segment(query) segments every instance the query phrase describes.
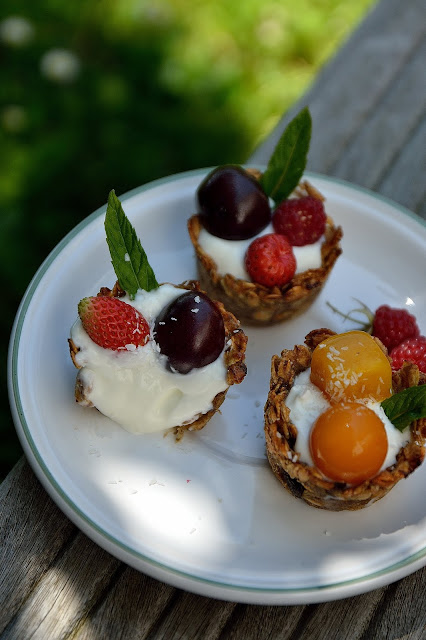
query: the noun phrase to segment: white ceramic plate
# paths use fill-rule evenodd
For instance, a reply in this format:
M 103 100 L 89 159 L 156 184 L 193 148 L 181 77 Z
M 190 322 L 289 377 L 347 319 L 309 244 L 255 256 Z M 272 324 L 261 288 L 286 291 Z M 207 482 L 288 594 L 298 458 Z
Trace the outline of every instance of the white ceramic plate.
M 395 581 L 426 564 L 426 503 L 423 498 L 426 482 L 426 465 L 420 468 L 379 503 L 356 513 L 334 513 L 313 509 L 286 493 L 270 471 L 264 453 L 263 408 L 268 388 L 271 355 L 302 341 L 311 329 L 325 326 L 337 330 L 351 329 L 325 305 L 327 300 L 344 310 L 352 309 L 355 296 L 374 309 L 381 303 L 408 308 L 416 315 L 424 333 L 426 314 L 426 226 L 404 209 L 374 194 L 328 177 L 307 175 L 327 198 L 327 210 L 344 229 L 343 252 L 322 294 L 305 316 L 272 328 L 248 328 L 247 377 L 242 385 L 231 388 L 221 411 L 202 432 L 187 435 L 177 444 L 171 435 L 132 436 L 94 410 L 78 407 L 73 394 L 75 371 L 68 354 L 67 339 L 80 299 L 115 281 L 103 229 L 105 206 L 87 218 L 58 245 L 34 277 L 19 309 L 11 341 L 9 364 L 10 399 L 17 430 L 27 457 L 44 486 L 63 511 L 93 540 L 126 563 L 167 583 L 211 597 L 259 604 L 295 604 L 325 601 L 355 595 Z M 194 193 L 205 172 L 199 170 L 159 180 L 122 196 L 123 207 L 135 226 L 159 281 L 179 282 L 196 276 L 195 260 L 186 230 L 186 219 L 195 211 Z

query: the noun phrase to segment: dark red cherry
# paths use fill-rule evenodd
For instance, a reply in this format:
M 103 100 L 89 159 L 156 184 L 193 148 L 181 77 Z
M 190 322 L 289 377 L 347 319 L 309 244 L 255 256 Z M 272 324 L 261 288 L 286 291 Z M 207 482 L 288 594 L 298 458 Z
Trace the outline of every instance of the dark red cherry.
M 173 301 L 162 310 L 156 319 L 154 330 L 154 338 L 160 348 L 161 353 L 167 355 L 171 368 L 185 375 L 194 368 L 200 368 L 216 360 L 224 348 L 225 334 L 223 319 L 219 310 L 205 294 L 197 291 L 188 291 Z
M 230 240 L 241 240 L 253 237 L 265 228 L 271 222 L 271 212 L 268 198 L 257 180 L 245 171 L 242 167 L 235 165 L 225 165 L 216 168 L 206 176 L 197 191 L 199 210 L 203 227 L 213 235 Z

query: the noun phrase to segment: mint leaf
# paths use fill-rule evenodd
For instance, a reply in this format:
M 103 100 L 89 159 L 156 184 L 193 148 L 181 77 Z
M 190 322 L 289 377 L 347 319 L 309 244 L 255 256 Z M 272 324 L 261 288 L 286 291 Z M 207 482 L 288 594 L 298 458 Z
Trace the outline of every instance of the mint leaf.
M 426 417 L 426 384 L 410 387 L 402 391 L 391 396 L 383 401 L 381 405 L 385 413 L 388 418 L 398 430 L 402 431 L 415 420 Z
M 261 177 L 260 182 L 266 194 L 273 199 L 276 205 L 287 198 L 298 184 L 305 170 L 312 129 L 312 122 L 309 110 L 306 106 L 288 125 L 280 138 L 270 159 L 266 170 Z
M 149 262 L 133 227 L 125 214 L 120 201 L 117 197 L 113 189 L 109 194 L 105 222 L 106 237 L 110 252 L 112 264 L 121 287 L 133 300 L 138 289 L 149 291 L 159 286 Z

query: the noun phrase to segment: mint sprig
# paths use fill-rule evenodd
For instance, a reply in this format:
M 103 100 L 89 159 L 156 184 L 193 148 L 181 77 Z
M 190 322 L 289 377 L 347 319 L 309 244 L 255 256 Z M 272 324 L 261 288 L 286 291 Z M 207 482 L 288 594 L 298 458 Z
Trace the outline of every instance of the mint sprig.
M 382 401 L 381 405 L 385 413 L 388 418 L 398 430 L 402 432 L 409 424 L 415 420 L 426 417 L 426 384 L 410 387 L 399 392 Z
M 139 288 L 148 291 L 153 290 L 159 286 L 148 260 L 135 231 L 124 211 L 120 201 L 113 190 L 109 194 L 105 222 L 106 237 L 111 257 L 111 261 L 121 288 L 127 292 L 130 298 L 133 300 Z
M 312 120 L 308 107 L 304 107 L 299 113 L 288 125 L 281 136 L 271 156 L 266 170 L 261 177 L 260 182 L 266 194 L 274 200 L 275 204 L 279 204 L 283 200 L 288 197 L 298 184 L 305 170 L 312 131 Z

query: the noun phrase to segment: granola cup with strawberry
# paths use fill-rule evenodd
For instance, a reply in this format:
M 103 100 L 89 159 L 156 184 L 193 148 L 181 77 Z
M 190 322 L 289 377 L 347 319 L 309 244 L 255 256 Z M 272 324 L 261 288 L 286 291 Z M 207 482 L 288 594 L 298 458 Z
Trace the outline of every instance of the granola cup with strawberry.
M 173 430 L 179 440 L 185 431 L 202 429 L 223 403 L 229 386 L 240 383 L 247 373 L 244 361 L 247 338 L 234 315 L 226 310 L 222 303 L 209 298 L 196 281 L 187 281 L 181 284 L 158 283 L 144 251 L 115 194 L 111 191 L 104 225 L 113 265 L 118 279 L 112 289 L 103 286 L 97 295 L 83 298 L 78 305 L 78 318 L 72 327 L 69 342 L 71 358 L 78 371 L 75 388 L 75 399 L 83 407 L 94 407 L 133 434 Z
M 338 335 L 326 328 L 309 332 L 304 343 L 272 357 L 270 387 L 265 409 L 265 433 L 267 457 L 274 475 L 292 496 L 301 499 L 311 506 L 332 511 L 355 510 L 369 506 L 389 493 L 400 480 L 408 477 L 424 461 L 426 438 L 426 376 L 415 363 L 406 361 L 400 369 L 392 370 L 386 348 L 378 339 L 363 331 L 354 330 Z
M 314 301 L 324 286 L 341 251 L 342 230 L 325 211 L 323 195 L 311 184 L 302 178 L 310 140 L 311 122 L 309 111 L 305 108 L 289 125 L 282 136 L 264 172 L 235 165 L 219 166 L 208 174 L 197 190 L 199 212 L 188 219 L 188 232 L 196 254 L 200 282 L 209 295 L 221 301 L 243 322 L 260 325 L 268 325 L 286 320 L 306 310 Z

